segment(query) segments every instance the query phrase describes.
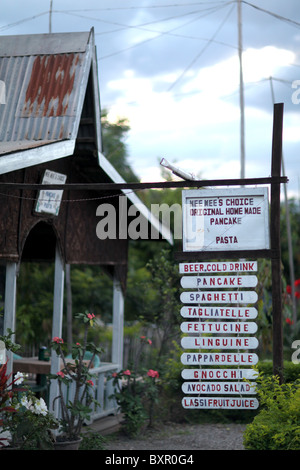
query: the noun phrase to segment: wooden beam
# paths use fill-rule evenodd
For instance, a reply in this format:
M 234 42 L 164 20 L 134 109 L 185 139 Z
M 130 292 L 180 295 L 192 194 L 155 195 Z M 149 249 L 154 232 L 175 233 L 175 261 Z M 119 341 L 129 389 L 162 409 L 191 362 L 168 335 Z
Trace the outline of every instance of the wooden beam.
M 113 288 L 113 327 L 112 350 L 112 361 L 114 364 L 118 364 L 120 370 L 123 365 L 123 345 L 124 337 L 123 339 L 124 319 L 124 299 L 120 283 L 114 275 Z
M 273 325 L 273 374 L 279 376 L 280 382 L 283 382 L 283 329 L 282 306 L 281 260 L 280 233 L 280 184 L 274 181 L 271 185 L 271 220 L 270 227 L 272 256 L 271 260 L 272 264 L 272 303 Z M 275 179 L 280 176 L 281 171 L 282 149 L 283 110 L 283 103 L 274 104 L 273 129 L 271 174 Z
M 3 331 L 5 336 L 9 329 L 15 333 L 16 311 L 16 300 L 17 278 L 17 263 L 13 262 L 7 262 L 6 267 L 5 295 L 4 302 L 4 318 Z M 8 361 L 7 372 L 8 374 L 12 373 L 13 367 L 13 354 L 11 351 L 7 351 L 7 357 Z M 12 338 L 14 341 L 14 334 Z
M 63 306 L 64 288 L 64 265 L 57 245 L 56 249 L 55 262 L 54 285 L 53 310 L 52 335 L 52 338 L 56 336 L 61 338 L 62 334 Z M 58 396 L 58 380 L 51 380 L 50 384 L 49 403 L 49 410 L 54 412 L 55 416 L 58 417 L 58 408 L 59 402 L 57 399 L 54 403 L 54 399 Z M 52 349 L 51 354 L 51 374 L 56 374 L 60 369 L 60 357 Z

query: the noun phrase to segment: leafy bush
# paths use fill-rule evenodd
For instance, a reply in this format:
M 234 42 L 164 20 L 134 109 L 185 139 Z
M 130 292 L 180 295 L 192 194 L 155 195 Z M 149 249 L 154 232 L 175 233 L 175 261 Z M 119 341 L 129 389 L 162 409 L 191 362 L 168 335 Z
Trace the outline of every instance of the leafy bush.
M 106 439 L 100 433 L 92 431 L 87 431 L 82 434 L 82 441 L 80 445 L 80 450 L 105 450 Z
M 278 377 L 270 376 L 266 376 L 261 373 L 256 381 L 258 385 L 257 389 L 257 393 L 260 404 L 260 411 L 254 418 L 252 422 L 248 425 L 244 434 L 244 445 L 247 450 L 300 450 L 300 380 L 290 383 L 280 384 Z
M 290 361 L 284 361 L 283 368 L 283 379 L 285 383 L 290 383 L 300 379 L 300 364 L 294 363 Z M 259 361 L 256 367 L 259 373 L 263 373 L 265 375 L 273 376 L 273 362 L 270 360 L 265 360 L 263 361 Z
M 157 403 L 158 397 L 158 387 L 155 379 L 159 377 L 158 372 L 151 369 L 143 376 L 137 374 L 127 369 L 127 370 L 112 374 L 113 379 L 113 383 L 117 388 L 115 393 L 111 396 L 115 398 L 124 417 L 123 428 L 129 437 L 135 437 L 140 431 L 145 424 L 146 420 L 149 418 L 149 426 L 152 426 L 153 408 L 154 404 Z M 149 411 L 145 410 L 148 404 Z

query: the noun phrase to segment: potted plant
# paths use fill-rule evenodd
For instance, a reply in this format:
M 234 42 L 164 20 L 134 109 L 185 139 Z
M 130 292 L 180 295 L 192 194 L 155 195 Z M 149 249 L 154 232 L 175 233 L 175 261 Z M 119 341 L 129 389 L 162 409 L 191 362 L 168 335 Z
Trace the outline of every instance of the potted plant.
M 13 398 L 12 402 L 13 410 L 5 420 L 3 429 L 9 432 L 10 436 L 8 441 L 11 448 L 16 448 L 20 450 L 53 450 L 55 438 L 52 431 L 58 428 L 59 423 L 49 411 L 43 398 L 38 398 L 29 390 L 28 390 Z
M 90 369 L 96 354 L 100 354 L 103 349 L 97 347 L 92 343 L 88 341 L 88 329 L 94 325 L 94 314 L 87 313 L 81 313 L 76 316 L 82 321 L 84 326 L 84 333 L 83 342 L 73 344 L 71 352 L 71 360 L 66 357 L 67 353 L 67 347 L 62 338 L 55 337 L 52 340 L 51 346 L 61 358 L 62 364 L 62 369 L 55 374 L 50 374 L 50 379 L 58 381 L 59 395 L 54 399 L 59 401 L 61 420 L 61 424 L 60 431 L 56 439 L 55 448 L 61 448 L 68 442 L 74 448 L 78 448 L 81 440 L 81 431 L 83 423 L 90 418 L 92 403 L 97 404 L 91 391 L 94 386 Z M 73 387 L 71 398 L 68 397 L 67 388 Z M 93 353 L 88 361 L 85 360 L 87 351 Z
M 20 389 L 19 385 L 23 384 L 24 376 L 21 372 L 17 372 L 12 379 L 12 374 L 7 374 L 7 361 L 0 366 L 0 425 L 3 433 L 0 442 L 1 447 L 7 449 L 16 448 L 24 450 L 32 449 L 53 449 L 53 444 L 54 438 L 51 430 L 58 428 L 58 421 L 49 413 L 46 405 L 43 399 L 36 398 L 33 393 L 25 388 Z M 19 349 L 19 345 L 14 344 L 11 338 L 13 334 L 10 329 L 7 335 L 0 338 L 6 349 L 15 352 Z
M 8 330 L 8 334 L 0 336 L 1 355 L 0 376 L 0 427 L 2 431 L 0 438 L 0 448 L 9 445 L 8 439 L 5 432 L 6 422 L 8 418 L 10 413 L 14 413 L 15 410 L 11 403 L 13 396 L 13 392 L 12 388 L 15 382 L 17 384 L 22 382 L 22 376 L 17 375 L 14 380 L 11 380 L 11 374 L 7 375 L 7 362 L 5 358 L 5 351 L 10 350 L 15 353 L 20 347 L 20 346 L 14 343 L 11 338 L 13 334 L 12 330 Z
M 10 434 L 7 425 L 7 421 L 10 420 L 10 415 L 16 411 L 12 404 L 13 392 L 12 387 L 14 382 L 18 384 L 22 381 L 22 377 L 19 377 L 19 373 L 14 380 L 15 381 L 10 381 L 11 373 L 9 376 L 7 373 L 7 362 L 6 362 L 0 366 L 0 427 L 1 431 L 0 442 L 0 448 L 9 445 L 9 438 Z

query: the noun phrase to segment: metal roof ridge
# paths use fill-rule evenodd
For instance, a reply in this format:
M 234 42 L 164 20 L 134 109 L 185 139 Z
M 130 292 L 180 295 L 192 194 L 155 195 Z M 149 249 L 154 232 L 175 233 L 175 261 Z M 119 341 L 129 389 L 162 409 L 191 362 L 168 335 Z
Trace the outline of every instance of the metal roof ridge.
M 0 36 L 0 57 L 8 57 L 27 56 L 68 53 L 85 52 L 91 36 L 93 28 L 90 31 L 80 32 L 44 33 L 6 36 Z

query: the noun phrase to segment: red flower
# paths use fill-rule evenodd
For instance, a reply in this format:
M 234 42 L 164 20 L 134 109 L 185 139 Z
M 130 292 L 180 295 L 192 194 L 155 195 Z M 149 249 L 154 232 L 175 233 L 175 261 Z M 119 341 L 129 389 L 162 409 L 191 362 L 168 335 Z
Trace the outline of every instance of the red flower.
M 152 343 L 151 339 L 150 339 L 145 336 L 140 336 L 140 338 L 141 340 L 146 342 L 151 345 Z
M 292 293 L 292 290 L 290 285 L 287 285 L 286 290 L 287 293 L 290 294 Z
M 300 298 L 300 292 L 296 291 L 298 292 L 295 292 L 295 296 L 296 298 Z
M 298 280 L 295 280 L 294 284 L 295 286 L 299 286 L 300 284 L 300 279 L 296 279 Z
M 122 373 L 125 375 L 126 375 L 130 376 L 131 374 L 130 370 L 127 369 L 127 370 Z
M 53 337 L 52 341 L 58 344 L 61 343 L 59 344 L 63 344 L 63 339 L 58 337 Z
M 149 369 L 147 373 L 148 376 L 151 377 L 155 378 L 156 377 L 158 378 L 159 377 L 159 373 L 158 372 L 151 369 Z
M 287 324 L 292 325 L 293 323 L 293 322 L 290 318 L 286 318 L 286 322 Z

